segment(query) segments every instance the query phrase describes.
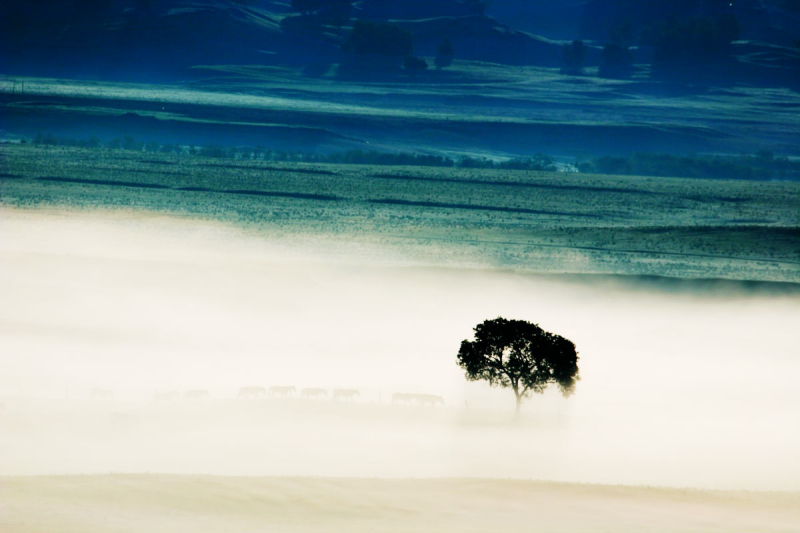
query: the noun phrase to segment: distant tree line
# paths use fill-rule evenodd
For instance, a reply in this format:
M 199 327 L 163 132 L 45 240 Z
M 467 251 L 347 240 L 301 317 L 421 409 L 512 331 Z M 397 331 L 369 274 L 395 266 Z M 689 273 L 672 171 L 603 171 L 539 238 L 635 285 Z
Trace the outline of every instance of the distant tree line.
M 653 47 L 653 66 L 655 74 L 671 75 L 683 69 L 694 69 L 718 63 L 730 57 L 731 43 L 739 37 L 740 29 L 736 16 L 731 12 L 713 17 L 696 17 L 685 20 L 676 19 L 664 22 L 650 29 L 649 33 L 643 36 L 643 41 Z
M 703 76 L 716 73 L 717 69 L 712 67 L 724 66 L 731 53 L 731 43 L 740 37 L 740 25 L 730 1 L 708 0 L 702 2 L 683 0 L 668 2 L 637 0 L 616 0 L 617 9 L 615 19 L 597 22 L 593 31 L 597 32 L 597 27 L 603 27 L 606 34 L 604 38 L 598 40 L 599 34 L 592 37 L 601 42 L 598 76 L 613 78 L 625 78 L 633 75 L 634 47 L 650 49 L 651 74 L 655 77 L 671 77 L 684 75 Z M 582 74 L 589 56 L 589 48 L 579 39 L 564 46 L 562 56 L 562 72 L 569 74 Z
M 537 154 L 531 157 L 500 160 L 478 157 L 465 157 L 453 158 L 439 155 L 404 152 L 385 152 L 362 150 L 352 150 L 322 154 L 316 153 L 275 150 L 262 147 L 214 146 L 216 145 L 194 146 L 141 141 L 129 136 L 119 137 L 103 141 L 96 136 L 85 139 L 66 138 L 53 135 L 39 133 L 32 140 L 32 144 L 91 148 L 122 149 L 146 152 L 248 160 L 310 162 L 348 164 L 396 165 L 526 170 L 547 171 L 556 171 L 557 167 L 553 159 L 545 154 Z
M 324 154 L 270 149 L 265 147 L 208 146 L 195 146 L 146 142 L 127 136 L 103 141 L 96 137 L 85 139 L 70 139 L 47 134 L 38 134 L 31 140 L 34 144 L 129 150 L 158 153 L 243 160 L 319 163 L 441 167 L 543 171 L 554 172 L 560 170 L 553 158 L 544 154 L 500 160 L 467 156 L 455 158 L 440 155 L 405 152 L 384 152 L 364 150 L 351 150 Z M 707 155 L 679 156 L 670 154 L 638 153 L 626 157 L 602 156 L 577 163 L 577 169 L 580 173 L 695 178 L 756 180 L 800 180 L 800 161 L 775 155 L 767 150 L 751 155 Z
M 411 32 L 393 23 L 376 21 L 356 20 L 347 38 L 342 45 L 342 50 L 350 55 L 351 63 L 367 71 L 371 69 L 380 70 L 387 68 L 395 68 L 399 66 L 412 73 L 422 72 L 428 68 L 427 60 L 414 55 L 414 49 L 413 36 Z M 441 68 L 448 65 L 452 62 L 454 52 L 451 44 L 443 42 L 436 60 L 437 67 Z
M 640 153 L 627 157 L 616 157 L 606 156 L 579 163 L 577 167 L 580 172 L 606 174 L 722 179 L 763 180 L 781 179 L 800 180 L 800 161 L 776 156 L 770 152 L 765 151 L 752 155 L 728 156 L 678 156 L 666 154 L 652 154 Z
M 413 34 L 399 25 L 387 20 L 365 19 L 353 20 L 354 0 L 291 0 L 291 9 L 300 15 L 284 18 L 281 24 L 285 31 L 304 31 L 325 32 L 328 25 L 343 28 L 341 49 L 346 54 L 344 58 L 345 67 L 342 71 L 357 72 L 366 74 L 402 68 L 413 75 L 429 68 L 428 61 L 414 54 Z M 449 40 L 443 37 L 433 61 L 437 68 L 441 69 L 451 65 L 455 56 L 455 49 Z M 464 5 L 478 7 L 484 4 L 477 0 L 464 0 Z

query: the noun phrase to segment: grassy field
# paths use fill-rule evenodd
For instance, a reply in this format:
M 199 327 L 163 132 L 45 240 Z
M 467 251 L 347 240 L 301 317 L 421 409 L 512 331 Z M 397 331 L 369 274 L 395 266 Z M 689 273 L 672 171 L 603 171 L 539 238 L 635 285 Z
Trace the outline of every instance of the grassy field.
M 228 221 L 278 237 L 298 234 L 351 241 L 388 243 L 405 253 L 436 263 L 498 266 L 529 272 L 646 275 L 686 278 L 723 278 L 741 280 L 800 282 L 800 183 L 601 176 L 524 171 L 260 162 L 102 149 L 88 149 L 5 144 L 1 147 L 0 202 L 10 206 L 53 206 L 91 208 L 136 208 Z
M 573 533 L 605 531 L 694 532 L 792 532 L 800 519 L 798 495 L 791 493 L 729 493 L 494 480 L 383 480 L 130 475 L 103 476 L 0 478 L 0 494 L 3 500 L 0 528 L 9 533 L 31 533 L 50 530 L 68 533 L 163 531 L 270 531 L 293 532 L 335 531 L 432 531 L 453 532 L 524 530 Z
M 28 78 L 0 80 L 0 112 L 10 133 L 32 136 L 39 132 L 70 136 L 133 136 L 150 140 L 203 144 L 266 145 L 283 149 L 322 150 L 360 148 L 383 150 L 437 151 L 452 154 L 527 155 L 542 153 L 572 157 L 588 157 L 604 153 L 625 154 L 637 151 L 685 153 L 698 152 L 748 153 L 763 149 L 796 156 L 798 94 L 788 89 L 741 87 L 709 88 L 562 76 L 555 70 L 464 62 L 443 72 L 433 72 L 412 82 L 406 77 L 372 81 L 306 76 L 290 69 L 253 66 L 217 66 L 197 70 L 197 79 L 178 84 L 164 85 Z

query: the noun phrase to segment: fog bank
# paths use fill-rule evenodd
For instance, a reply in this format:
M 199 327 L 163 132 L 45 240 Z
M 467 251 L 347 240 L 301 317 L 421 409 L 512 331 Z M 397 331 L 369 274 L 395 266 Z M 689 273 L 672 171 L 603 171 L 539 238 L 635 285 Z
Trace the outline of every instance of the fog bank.
M 122 212 L 95 213 L 4 209 L 0 213 L 0 455 L 0 474 L 159 472 L 264 475 L 395 477 L 490 477 L 717 488 L 800 490 L 798 352 L 795 327 L 800 321 L 800 297 L 770 294 L 648 290 L 616 284 L 568 281 L 489 269 L 459 269 L 413 258 L 400 250 L 297 235 L 277 237 L 210 222 Z M 531 320 L 576 342 L 582 378 L 573 397 L 565 399 L 552 392 L 529 399 L 521 419 L 514 420 L 512 393 L 465 381 L 454 360 L 459 344 L 478 322 L 499 316 Z M 443 397 L 445 406 L 397 405 L 390 400 L 395 392 L 434 394 Z M 237 398 L 241 387 L 295 386 L 289 397 Z M 334 403 L 329 396 L 336 389 L 358 389 L 357 399 Z M 303 388 L 324 388 L 328 397 L 301 397 Z M 185 395 L 191 390 L 207 392 L 193 401 Z

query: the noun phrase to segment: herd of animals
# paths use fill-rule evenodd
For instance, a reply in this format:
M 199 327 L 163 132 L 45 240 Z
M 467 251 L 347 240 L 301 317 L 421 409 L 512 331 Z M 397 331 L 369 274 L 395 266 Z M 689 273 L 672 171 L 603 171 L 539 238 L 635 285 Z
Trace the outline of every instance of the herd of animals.
M 358 389 L 344 388 L 336 388 L 329 390 L 322 388 L 306 388 L 298 389 L 293 386 L 247 386 L 239 389 L 237 397 L 244 400 L 253 400 L 271 398 L 280 398 L 284 399 L 295 398 L 310 400 L 330 400 L 338 402 L 355 402 L 361 398 L 361 393 Z M 445 404 L 443 397 L 436 395 L 428 394 L 396 392 L 391 395 L 391 403 L 396 405 L 441 406 Z M 194 389 L 182 392 L 178 391 L 159 392 L 154 395 L 154 399 L 158 401 L 197 400 L 207 399 L 211 397 L 210 391 L 203 389 Z M 105 389 L 94 389 L 91 393 L 91 398 L 99 400 L 109 400 L 114 398 L 113 391 Z

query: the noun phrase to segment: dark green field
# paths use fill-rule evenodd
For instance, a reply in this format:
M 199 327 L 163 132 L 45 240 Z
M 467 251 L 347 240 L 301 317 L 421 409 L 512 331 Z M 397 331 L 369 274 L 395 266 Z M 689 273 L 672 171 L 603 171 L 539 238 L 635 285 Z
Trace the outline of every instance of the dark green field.
M 0 204 L 7 206 L 141 209 L 226 221 L 278 238 L 300 235 L 388 245 L 407 255 L 435 263 L 503 267 L 526 272 L 635 275 L 789 282 L 800 283 L 800 183 L 601 176 L 523 171 L 260 162 L 120 150 L 74 148 L 8 144 L 1 147 Z

